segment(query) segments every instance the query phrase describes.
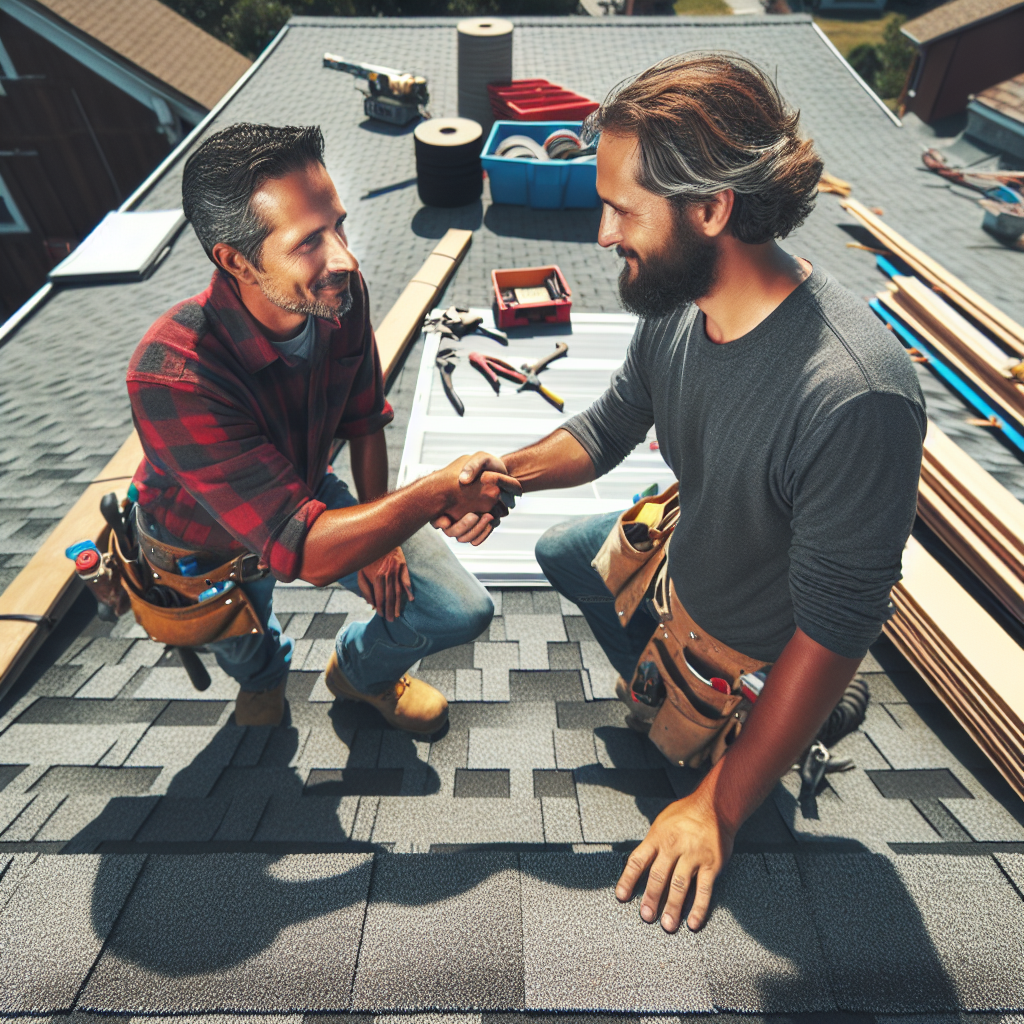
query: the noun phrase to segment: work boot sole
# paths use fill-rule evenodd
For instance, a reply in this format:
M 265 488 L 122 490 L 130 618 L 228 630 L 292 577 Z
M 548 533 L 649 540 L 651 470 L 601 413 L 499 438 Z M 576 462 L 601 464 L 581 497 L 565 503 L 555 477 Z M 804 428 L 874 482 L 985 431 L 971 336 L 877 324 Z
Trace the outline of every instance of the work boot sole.
M 442 713 L 422 723 L 397 714 L 393 710 L 395 703 L 389 694 L 380 696 L 366 694 L 354 688 L 340 668 L 336 652 L 332 652 L 325 673 L 325 683 L 329 691 L 338 699 L 357 701 L 369 704 L 392 726 L 403 731 L 424 735 L 433 734 L 443 727 L 448 717 L 447 702 Z M 406 676 L 402 678 L 425 687 L 430 685 L 422 681 Z

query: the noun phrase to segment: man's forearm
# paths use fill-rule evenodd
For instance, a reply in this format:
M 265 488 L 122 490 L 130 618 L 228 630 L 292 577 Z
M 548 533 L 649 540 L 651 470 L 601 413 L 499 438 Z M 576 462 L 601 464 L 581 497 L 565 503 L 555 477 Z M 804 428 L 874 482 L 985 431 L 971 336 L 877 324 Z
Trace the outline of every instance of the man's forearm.
M 360 502 L 372 501 L 386 494 L 388 487 L 388 457 L 384 433 L 382 429 L 374 433 L 349 440 L 351 473 Z
M 520 494 L 518 483 L 510 477 L 489 471 L 468 483 L 460 483 L 459 474 L 467 459 L 461 458 L 450 465 L 399 490 L 371 502 L 350 507 L 322 512 L 309 530 L 304 541 L 299 577 L 318 586 L 324 586 L 354 571 L 358 571 L 399 545 L 426 523 L 444 513 L 460 518 L 470 513 L 483 514 L 499 502 L 502 487 Z
M 858 667 L 860 660 L 836 655 L 798 629 L 772 668 L 762 693 L 750 714 L 739 737 L 701 784 L 700 789 L 712 801 L 718 820 L 734 833 L 756 808 L 812 741 L 825 720 L 839 701 Z
M 575 437 L 566 430 L 558 429 L 537 443 L 504 456 L 503 461 L 510 475 L 516 478 L 522 484 L 524 491 L 572 487 L 595 479 L 595 467 L 589 455 Z

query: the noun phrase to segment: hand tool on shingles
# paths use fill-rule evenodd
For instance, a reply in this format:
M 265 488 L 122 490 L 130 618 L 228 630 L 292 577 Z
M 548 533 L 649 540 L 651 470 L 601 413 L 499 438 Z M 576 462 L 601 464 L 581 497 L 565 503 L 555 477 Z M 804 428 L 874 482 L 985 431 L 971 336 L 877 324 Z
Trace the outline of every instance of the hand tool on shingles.
M 487 336 L 503 345 L 508 345 L 508 338 L 506 334 L 499 330 L 483 327 L 481 315 L 471 315 L 467 308 L 451 306 L 439 316 L 428 317 L 427 324 L 431 326 L 447 340 L 458 340 L 466 335 L 476 332 Z
M 458 415 L 463 416 L 465 411 L 463 403 L 454 389 L 451 375 L 457 364 L 457 354 L 452 348 L 444 348 L 438 351 L 435 362 L 440 372 L 442 383 L 446 396 Z
M 470 354 L 470 363 L 486 377 L 496 394 L 500 393 L 500 385 L 499 376 L 521 385 L 519 389 L 530 388 L 536 390 L 561 412 L 564 407 L 564 401 L 557 395 L 538 382 L 532 384 L 527 374 L 516 369 L 508 363 L 497 357 L 474 352 Z
M 538 390 L 544 397 L 558 408 L 560 412 L 564 409 L 564 401 L 540 383 L 538 374 L 542 371 L 552 362 L 567 355 L 569 346 L 563 342 L 557 342 L 556 350 L 532 365 L 523 364 L 522 368 L 527 378 L 519 387 L 519 391 L 530 389 Z

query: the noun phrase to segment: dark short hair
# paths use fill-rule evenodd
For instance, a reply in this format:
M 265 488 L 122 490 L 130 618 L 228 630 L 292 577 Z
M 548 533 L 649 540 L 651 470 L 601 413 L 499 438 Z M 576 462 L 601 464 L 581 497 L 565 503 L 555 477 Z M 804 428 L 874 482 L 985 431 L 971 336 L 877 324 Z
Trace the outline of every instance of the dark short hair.
M 270 229 L 252 208 L 251 197 L 267 180 L 282 178 L 315 162 L 324 165 L 324 140 L 319 127 L 273 126 L 239 122 L 209 137 L 190 155 L 185 164 L 182 183 L 183 208 L 208 256 L 213 260 L 213 245 L 224 242 L 236 249 L 253 265 L 260 269 L 261 249 Z
M 600 132 L 636 137 L 639 147 L 639 185 L 682 206 L 698 203 L 731 188 L 736 198 L 729 226 L 735 238 L 753 245 L 786 236 L 804 221 L 812 209 L 823 165 L 810 140 L 799 137 L 799 112 L 790 108 L 769 76 L 752 61 L 732 53 L 694 52 L 669 57 L 614 89 L 587 121 L 586 132 L 591 138 Z

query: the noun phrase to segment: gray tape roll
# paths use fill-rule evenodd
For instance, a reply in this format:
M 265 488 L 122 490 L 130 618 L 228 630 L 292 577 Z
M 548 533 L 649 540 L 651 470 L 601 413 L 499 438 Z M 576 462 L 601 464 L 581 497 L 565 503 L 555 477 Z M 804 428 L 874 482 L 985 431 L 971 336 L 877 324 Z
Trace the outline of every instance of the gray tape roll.
M 433 118 L 422 122 L 414 129 L 418 191 L 421 199 L 426 205 L 444 207 L 462 206 L 477 200 L 482 192 L 482 170 L 480 156 L 483 140 L 482 127 L 474 121 L 462 118 Z
M 511 22 L 498 18 L 477 18 L 460 21 L 457 26 L 458 52 L 458 109 L 460 117 L 471 118 L 481 124 L 486 133 L 494 122 L 486 85 L 491 82 L 509 82 L 512 77 L 512 53 L 514 26 Z

